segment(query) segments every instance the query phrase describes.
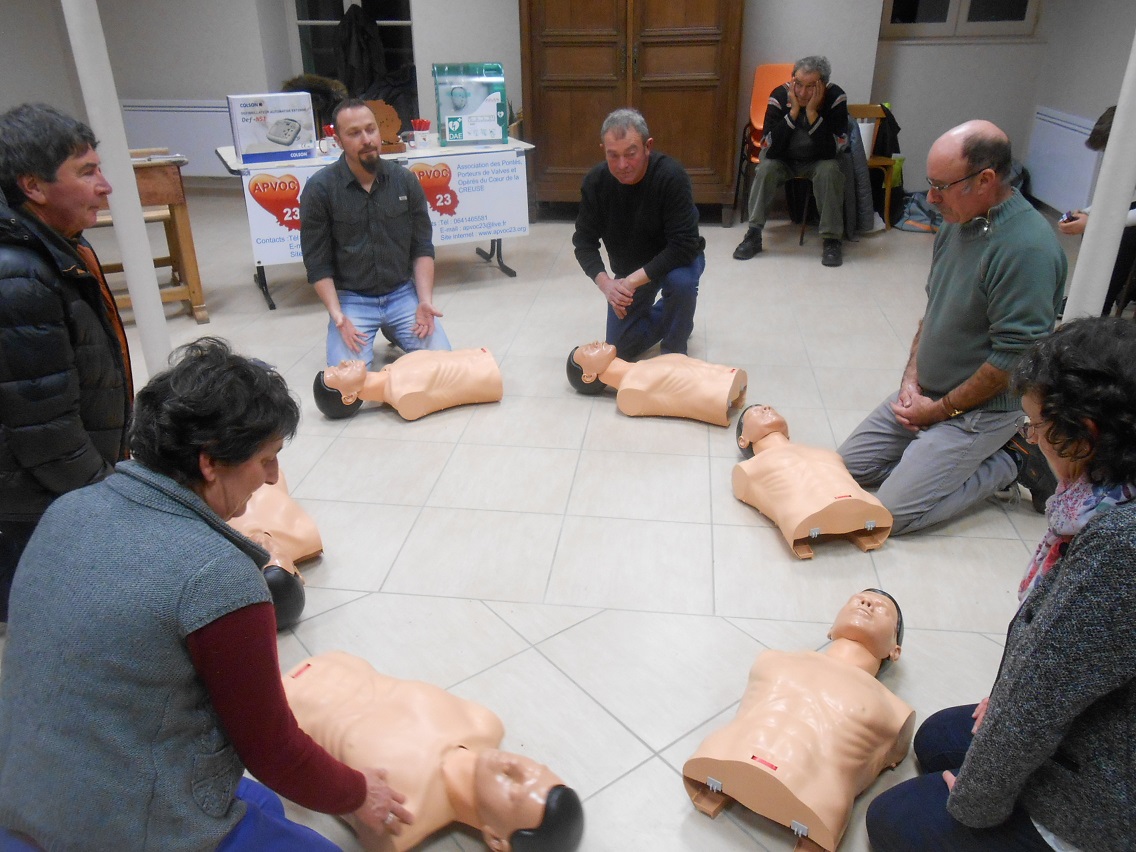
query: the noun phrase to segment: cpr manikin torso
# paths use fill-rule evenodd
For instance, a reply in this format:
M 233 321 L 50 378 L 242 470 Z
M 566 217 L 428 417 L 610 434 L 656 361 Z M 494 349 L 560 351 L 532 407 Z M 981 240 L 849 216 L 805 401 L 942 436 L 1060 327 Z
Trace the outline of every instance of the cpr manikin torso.
M 295 565 L 319 555 L 323 548 L 322 539 L 314 521 L 289 494 L 283 470 L 275 483 L 263 483 L 250 497 L 243 512 L 229 520 L 229 525 L 263 547 L 270 555 L 263 572 L 272 595 L 278 630 L 289 628 L 300 619 L 306 600 L 303 579 Z
M 736 498 L 756 508 L 773 521 L 798 557 L 809 558 L 814 554 L 810 542 L 825 536 L 846 536 L 865 551 L 880 547 L 891 532 L 892 516 L 877 498 L 860 487 L 852 478 L 839 454 L 830 450 L 790 443 L 786 421 L 770 406 L 755 405 L 745 410 L 739 422 L 739 445 L 744 451 L 751 446 L 755 456 L 735 465 L 732 472 L 733 492 Z
M 873 652 L 844 654 L 857 631 L 843 629 L 840 622 L 873 617 L 857 610 L 859 598 L 871 599 L 867 606 L 879 608 L 886 597 L 862 592 L 842 610 L 830 634 L 836 641 L 823 652 L 761 652 L 750 671 L 748 684 L 735 719 L 707 737 L 683 767 L 686 790 L 698 809 L 715 817 L 731 798 L 749 809 L 792 829 L 825 850 L 834 850 L 843 835 L 855 797 L 869 786 L 882 770 L 895 766 L 907 754 L 914 725 L 914 711 L 874 678 L 858 661 L 860 656 L 871 669 Z M 895 645 L 895 617 L 887 625 Z M 802 848 L 816 848 L 802 842 Z
M 369 372 L 362 361 L 347 361 L 323 371 L 323 383 L 342 394 L 344 404 L 350 404 L 357 399 L 381 402 L 390 405 L 406 420 L 413 420 L 440 410 L 464 404 L 500 401 L 504 392 L 499 366 L 487 348 L 450 351 L 423 350 L 407 353 L 378 371 Z
M 488 709 L 423 682 L 401 680 L 376 672 L 366 661 L 340 651 L 312 657 L 283 676 L 286 696 L 301 728 L 336 758 L 355 768 L 385 768 L 389 785 L 407 796 L 405 807 L 414 815 L 414 823 L 403 826 L 400 836 L 382 838 L 382 844 L 368 849 L 410 850 L 428 836 L 456 820 L 486 831 L 478 814 L 487 797 L 499 795 L 517 802 L 514 829 L 533 828 L 540 824 L 548 791 L 563 782 L 546 768 L 525 758 L 495 750 L 505 734 L 500 719 Z M 507 776 L 517 764 L 530 783 L 526 787 L 510 786 Z
M 264 484 L 251 495 L 242 514 L 229 520 L 229 525 L 263 545 L 275 559 L 286 560 L 291 563 L 301 563 L 318 555 L 323 549 L 322 539 L 313 519 L 290 495 L 283 470 L 281 470 L 277 482 Z
M 747 376 L 744 370 L 713 364 L 678 354 L 667 354 L 636 362 L 630 362 L 617 358 L 615 347 L 606 343 L 595 342 L 578 347 L 570 357 L 583 372 L 583 382 L 598 382 L 617 389 L 616 403 L 620 411 L 629 416 L 667 416 L 688 418 L 723 426 L 729 426 L 731 409 L 744 405 Z

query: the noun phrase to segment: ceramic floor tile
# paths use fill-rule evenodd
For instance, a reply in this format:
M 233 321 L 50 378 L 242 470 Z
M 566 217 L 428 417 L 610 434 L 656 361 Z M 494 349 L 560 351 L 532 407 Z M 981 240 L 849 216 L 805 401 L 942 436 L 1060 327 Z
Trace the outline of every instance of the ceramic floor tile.
M 720 615 L 800 621 L 836 613 L 852 594 L 866 587 L 880 587 L 870 556 L 844 540 L 822 541 L 814 547 L 816 556 L 804 561 L 794 556 L 777 529 L 717 526 L 714 531 L 715 612 Z M 891 546 L 890 540 L 883 545 L 884 550 Z
M 737 499 L 733 494 L 732 485 L 733 468 L 742 460 L 740 454 L 735 462 L 721 459 L 713 459 L 711 467 L 711 492 L 712 516 L 714 524 L 732 526 L 754 526 L 770 529 L 774 528 L 772 521 L 765 517 L 755 508 Z
M 537 643 L 600 612 L 597 608 L 492 601 L 486 604 L 515 630 L 531 643 Z
M 506 394 L 509 398 L 518 397 L 554 397 L 578 399 L 579 395 L 569 385 L 566 373 L 566 365 L 567 355 L 527 355 L 512 352 L 499 362 Z
M 582 448 L 589 450 L 623 453 L 660 453 L 705 456 L 708 439 L 718 439 L 727 431 L 721 427 L 685 418 L 628 416 L 618 410 L 614 392 L 606 392 L 595 397 Z
M 579 449 L 583 443 L 591 409 L 587 399 L 511 396 L 496 404 L 477 407 L 461 439 L 464 443 L 568 449 Z
M 759 646 L 755 640 L 723 620 L 714 617 L 606 611 L 539 644 L 542 653 L 656 751 L 737 700 L 745 685 L 747 673 Z M 595 665 L 602 658 L 606 665 Z
M 827 633 L 832 619 L 823 622 L 813 621 L 796 622 L 792 621 L 740 618 L 729 618 L 728 621 L 755 638 L 767 648 L 786 651 L 811 650 L 819 650 L 828 643 Z M 838 610 L 834 610 L 831 615 L 834 619 Z M 814 615 L 823 616 L 819 610 Z M 860 590 L 852 590 L 852 594 Z
M 586 802 L 587 826 L 582 850 L 621 852 L 634 849 L 656 852 L 687 852 L 692 849 L 701 852 L 723 852 L 730 850 L 763 850 L 763 846 L 740 829 L 736 823 L 724 816 L 712 819 L 695 810 L 685 791 L 680 775 L 657 758 L 653 758 Z
M 293 631 L 311 656 L 337 649 L 363 657 L 379 671 L 395 677 L 422 680 L 447 688 L 527 648 L 528 644 L 479 601 L 382 594 L 372 594 L 302 622 Z
M 537 650 L 530 650 L 511 658 L 455 686 L 454 693 L 493 709 L 501 718 L 506 732 L 501 749 L 527 755 L 545 764 L 582 797 L 587 798 L 651 756 L 647 747 L 582 688 Z
M 299 484 L 318 463 L 333 441 L 332 437 L 321 435 L 297 434 L 284 446 L 279 455 L 280 469 L 290 489 Z
M 364 591 L 335 589 L 327 589 L 305 584 L 305 602 L 300 621 L 310 619 L 358 599 L 368 593 Z M 301 566 L 302 575 L 306 566 Z
M 710 614 L 713 604 L 710 582 L 712 573 L 710 527 L 706 525 L 569 516 L 565 519 L 545 599 L 545 603 Z
M 493 407 L 495 403 L 464 405 L 436 412 L 413 421 L 404 420 L 392 407 L 367 401 L 346 423 L 342 435 L 347 438 L 388 439 L 396 440 L 453 443 L 457 442 L 475 413 L 482 407 Z
M 429 506 L 551 513 L 564 512 L 578 453 L 569 450 L 523 447 L 506 447 L 460 444 L 454 450 L 428 500 Z
M 386 592 L 477 598 L 536 603 L 543 598 L 562 522 L 560 515 L 439 508 L 425 508 L 419 515 L 383 587 Z
M 707 524 L 710 520 L 709 472 L 706 458 L 646 453 L 625 453 L 585 451 L 580 454 L 579 463 L 568 504 L 568 513 L 601 517 L 661 520 Z
M 917 628 L 950 630 L 963 623 L 971 630 L 994 633 L 1004 630 L 1017 608 L 1016 589 L 1032 552 L 1021 541 L 959 538 L 952 539 L 947 547 L 936 537 L 914 535 L 891 539 L 873 556 L 882 586 L 902 601 L 907 623 Z
M 295 489 L 294 496 L 301 498 L 363 502 L 380 502 L 405 505 L 422 505 L 433 488 L 454 448 L 451 444 L 342 437 L 322 456 L 320 463 Z
M 824 407 L 831 409 L 854 409 L 871 411 L 897 389 L 903 368 L 859 368 L 819 367 L 814 371 Z
M 419 512 L 419 508 L 398 506 L 301 499 L 300 503 L 313 519 L 320 531 L 324 546 L 323 554 L 309 565 L 302 566 L 307 585 L 321 588 L 369 591 L 379 591 Z

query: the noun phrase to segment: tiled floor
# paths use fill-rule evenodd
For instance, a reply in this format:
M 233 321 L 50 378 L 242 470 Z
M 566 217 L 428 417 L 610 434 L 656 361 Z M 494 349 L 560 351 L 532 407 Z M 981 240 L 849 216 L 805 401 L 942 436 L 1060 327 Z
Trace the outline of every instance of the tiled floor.
M 731 496 L 729 474 L 738 457 L 732 428 L 620 415 L 612 396 L 578 397 L 565 381 L 564 362 L 571 347 L 603 335 L 604 304 L 573 259 L 570 221 L 535 223 L 527 237 L 505 240 L 505 258 L 519 273 L 509 280 L 463 245 L 439 249 L 437 302 L 455 347 L 489 346 L 502 368 L 506 396 L 500 404 L 460 408 L 405 423 L 390 409 L 366 407 L 351 421 L 327 421 L 314 408 L 310 387 L 323 362 L 326 314 L 297 266 L 268 270 L 278 310 L 269 312 L 252 282 L 251 252 L 240 193 L 227 183 L 195 189 L 190 210 L 212 322 L 200 326 L 184 315 L 171 316 L 168 326 L 176 344 L 210 333 L 278 366 L 304 404 L 300 433 L 281 455 L 291 490 L 321 527 L 326 553 L 304 567 L 308 603 L 302 623 L 279 639 L 282 667 L 328 649 L 345 648 L 395 676 L 427 680 L 491 707 L 506 723 L 505 747 L 544 761 L 583 796 L 587 818 L 585 850 L 790 850 L 791 832 L 735 805 L 714 821 L 695 811 L 683 791 L 680 768 L 704 734 L 733 713 L 752 661 L 763 648 L 803 649 L 823 647 L 828 622 L 848 595 L 869 585 L 888 589 L 902 601 L 908 626 L 903 658 L 882 679 L 922 717 L 941 707 L 983 697 L 995 673 L 1019 575 L 1045 525 L 1028 506 L 986 505 L 938 529 L 890 541 L 869 555 L 844 542 L 822 544 L 811 562 L 796 561 L 770 523 Z M 746 263 L 730 258 L 743 229 L 722 229 L 715 219 L 703 225 L 707 259 L 690 355 L 748 370 L 749 401 L 771 403 L 785 415 L 798 442 L 833 448 L 898 381 L 922 306 L 931 237 L 893 230 L 846 245 L 843 268 L 823 268 L 815 230 L 799 249 L 794 228 L 780 221 L 767 227 L 764 254 Z M 841 849 L 865 850 L 863 812 L 869 798 L 915 772 L 910 758 L 862 796 Z M 332 818 L 293 809 L 293 813 L 349 849 L 357 848 L 348 830 Z M 456 830 L 438 835 L 430 850 L 482 849 L 474 833 Z M 137 336 L 132 330 L 137 378 L 145 378 Z M 105 231 L 96 233 L 106 259 L 116 254 Z

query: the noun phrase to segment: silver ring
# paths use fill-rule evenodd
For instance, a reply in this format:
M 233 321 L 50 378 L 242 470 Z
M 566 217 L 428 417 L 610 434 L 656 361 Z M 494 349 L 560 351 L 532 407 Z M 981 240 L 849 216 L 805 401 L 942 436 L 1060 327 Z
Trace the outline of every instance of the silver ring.
M 389 813 L 384 820 L 385 825 L 389 825 L 394 822 L 396 818 L 393 813 Z

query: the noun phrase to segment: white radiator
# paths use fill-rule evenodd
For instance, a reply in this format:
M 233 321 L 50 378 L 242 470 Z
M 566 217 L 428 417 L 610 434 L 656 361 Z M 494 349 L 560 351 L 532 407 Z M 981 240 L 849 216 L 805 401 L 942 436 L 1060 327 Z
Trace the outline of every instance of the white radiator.
M 1083 208 L 1090 203 L 1102 155 L 1087 148 L 1085 143 L 1095 121 L 1041 106 L 1035 114 L 1029 145 L 1029 152 L 1025 162 L 1030 174 L 1030 195 L 1054 209 L 1061 212 Z
M 122 100 L 122 108 L 128 145 L 133 148 L 163 147 L 188 158 L 188 162 L 182 169 L 183 176 L 225 176 L 229 174 L 215 154 L 215 148 L 234 144 L 226 100 Z

